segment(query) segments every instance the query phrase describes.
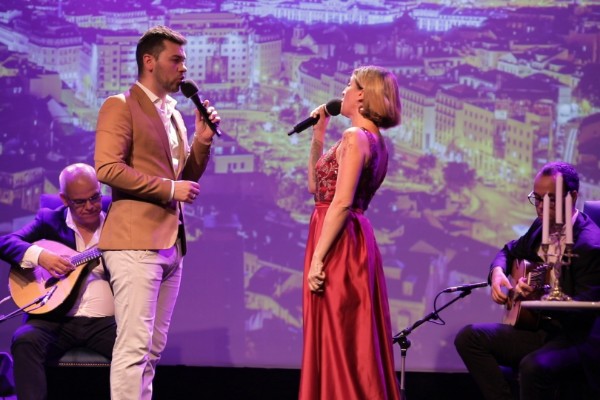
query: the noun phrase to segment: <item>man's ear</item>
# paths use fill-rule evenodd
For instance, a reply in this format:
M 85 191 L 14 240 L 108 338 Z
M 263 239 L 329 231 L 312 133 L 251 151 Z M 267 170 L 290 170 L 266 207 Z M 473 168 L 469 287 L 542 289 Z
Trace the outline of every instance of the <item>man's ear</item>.
M 143 57 L 143 62 L 144 70 L 150 72 L 152 72 L 154 68 L 156 60 L 151 54 L 144 54 Z
M 68 207 L 68 205 L 69 205 L 67 196 L 63 193 L 59 193 L 60 198 L 64 205 Z

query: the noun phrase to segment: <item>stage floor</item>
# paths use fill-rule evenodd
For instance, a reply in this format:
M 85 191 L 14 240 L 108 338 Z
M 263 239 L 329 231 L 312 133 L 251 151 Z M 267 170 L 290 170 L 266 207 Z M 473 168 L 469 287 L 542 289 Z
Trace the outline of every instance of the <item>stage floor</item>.
M 293 369 L 240 368 L 173 366 L 159 366 L 154 383 L 154 400 L 194 400 L 198 399 L 237 400 L 292 400 L 297 398 L 300 370 Z M 466 373 L 409 372 L 406 373 L 405 391 L 407 400 L 478 400 L 482 399 L 471 377 Z M 61 367 L 52 369 L 48 372 L 50 393 L 49 400 L 108 400 L 108 368 L 98 367 L 77 368 Z

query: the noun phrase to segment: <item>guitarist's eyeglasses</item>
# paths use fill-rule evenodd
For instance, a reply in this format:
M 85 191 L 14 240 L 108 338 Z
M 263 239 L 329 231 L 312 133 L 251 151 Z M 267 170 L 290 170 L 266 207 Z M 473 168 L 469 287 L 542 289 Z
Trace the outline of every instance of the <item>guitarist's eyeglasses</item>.
M 67 198 L 68 202 L 74 206 L 80 208 L 78 207 L 83 207 L 87 204 L 88 200 L 91 204 L 98 202 L 101 200 L 102 194 L 99 192 L 89 198 L 85 199 L 73 199 Z
M 529 201 L 532 205 L 537 206 L 543 203 L 543 197 L 536 194 L 532 191 L 527 197 Z M 549 195 L 549 201 L 551 206 L 555 206 L 555 199 L 554 195 Z

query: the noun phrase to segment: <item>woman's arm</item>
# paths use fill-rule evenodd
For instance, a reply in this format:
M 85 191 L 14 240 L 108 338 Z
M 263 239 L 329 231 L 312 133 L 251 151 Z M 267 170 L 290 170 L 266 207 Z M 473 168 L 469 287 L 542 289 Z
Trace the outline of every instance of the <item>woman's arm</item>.
M 313 133 L 308 161 L 308 191 L 313 194 L 316 193 L 317 187 L 315 172 L 315 167 L 317 162 L 323 153 L 325 132 L 329 121 L 329 117 L 325 110 L 325 105 L 323 104 L 312 111 L 311 116 L 314 117 L 319 117 L 318 121 L 313 127 Z
M 364 166 L 370 151 L 367 139 L 359 128 L 350 128 L 344 134 L 336 155 L 338 162 L 338 175 L 336 183 L 336 191 L 327 212 L 323 223 L 323 227 L 312 258 L 309 274 L 309 285 L 312 290 L 320 290 L 325 276 L 323 262 L 338 235 L 343 228 L 353 201 L 356 189 Z

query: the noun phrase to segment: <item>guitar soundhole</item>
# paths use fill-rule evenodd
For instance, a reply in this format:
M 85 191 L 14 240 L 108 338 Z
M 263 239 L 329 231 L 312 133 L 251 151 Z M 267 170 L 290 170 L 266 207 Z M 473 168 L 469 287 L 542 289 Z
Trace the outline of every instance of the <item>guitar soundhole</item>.
M 55 277 L 50 277 L 45 283 L 45 288 L 47 289 L 55 285 L 59 282 L 59 279 Z

